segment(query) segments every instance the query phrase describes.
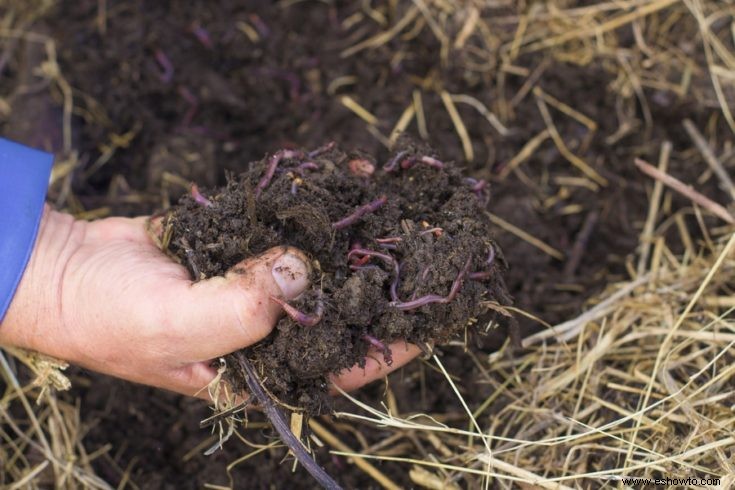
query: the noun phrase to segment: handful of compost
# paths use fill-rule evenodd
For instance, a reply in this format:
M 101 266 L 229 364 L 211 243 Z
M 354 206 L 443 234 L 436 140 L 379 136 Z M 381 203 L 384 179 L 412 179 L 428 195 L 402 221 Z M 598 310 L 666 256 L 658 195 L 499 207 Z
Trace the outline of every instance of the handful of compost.
M 298 247 L 309 255 L 312 262 L 311 288 L 293 302 L 272 296 L 286 314 L 271 334 L 261 342 L 238 352 L 237 359 L 245 359 L 261 377 L 265 390 L 280 403 L 314 414 L 329 410 L 329 377 L 357 364 L 364 367 L 369 350 L 380 352 L 386 365 L 392 362 L 391 342 L 403 341 L 425 347 L 446 342 L 474 321 L 491 316 L 485 302 L 510 303 L 502 278 L 503 257 L 491 237 L 491 225 L 484 211 L 490 196 L 486 182 L 464 177 L 456 166 L 443 162 L 430 149 L 404 144 L 383 165 L 360 151 L 345 152 L 330 143 L 313 151 L 282 150 L 249 165 L 249 170 L 231 179 L 223 189 L 200 189 L 194 186 L 164 218 L 162 245 L 188 267 L 195 280 L 224 274 L 242 260 L 278 245 Z M 229 375 L 235 389 L 247 390 L 247 378 L 242 369 Z

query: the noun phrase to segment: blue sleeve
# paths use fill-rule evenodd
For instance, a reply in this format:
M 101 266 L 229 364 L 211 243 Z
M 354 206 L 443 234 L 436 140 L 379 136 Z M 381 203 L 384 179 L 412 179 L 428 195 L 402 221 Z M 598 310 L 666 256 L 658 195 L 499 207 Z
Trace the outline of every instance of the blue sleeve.
M 53 159 L 53 155 L 26 147 L 0 137 L 0 323 L 5 315 L 32 252 L 43 210 Z

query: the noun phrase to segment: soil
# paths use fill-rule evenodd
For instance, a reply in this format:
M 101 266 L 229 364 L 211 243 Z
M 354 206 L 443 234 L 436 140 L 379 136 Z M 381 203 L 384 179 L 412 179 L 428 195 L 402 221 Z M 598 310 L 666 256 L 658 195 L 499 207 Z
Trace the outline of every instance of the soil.
M 395 2 L 239 2 L 234 0 L 171 2 L 63 0 L 24 27 L 48 34 L 56 43 L 59 67 L 74 91 L 73 146 L 81 163 L 48 194 L 52 202 L 74 211 L 90 210 L 123 215 L 151 214 L 167 207 L 198 181 L 202 192 L 221 206 L 226 199 L 243 199 L 217 189 L 238 189 L 241 179 L 225 180 L 227 171 L 245 174 L 252 189 L 263 170 L 263 156 L 284 148 L 313 148 L 331 139 L 381 166 L 391 158 L 382 141 L 339 100 L 349 94 L 381 121 L 377 128 L 388 135 L 417 90 L 421 92 L 430 142 L 449 161 L 465 162 L 456 131 L 436 89 L 472 96 L 500 115 L 498 100 L 511 100 L 523 91 L 528 77 L 505 73 L 500 84 L 501 60 L 489 57 L 479 72 L 470 52 L 459 52 L 444 65 L 438 60 L 439 42 L 428 27 L 409 39 L 398 39 L 344 58 L 339 54 L 346 48 L 383 30 L 379 24 L 345 22 L 366 8 L 380 9 Z M 692 146 L 680 123 L 687 116 L 699 127 L 715 127 L 711 99 L 695 88 L 683 95 L 645 87 L 643 91 L 652 124 L 646 126 L 639 96 L 613 90 L 620 79 L 606 60 L 568 60 L 539 53 L 519 57 L 514 64 L 530 73 L 541 73 L 535 85 L 597 122 L 599 128 L 591 136 L 579 122 L 554 112 L 558 132 L 573 150 L 610 182 L 602 188 L 560 184 L 560 180 L 580 175 L 548 140 L 522 166 L 522 172 L 499 179 L 503 166 L 545 127 L 533 96 L 520 97 L 502 118 L 510 133 L 501 136 L 480 113 L 469 107 L 458 107 L 473 143 L 475 162 L 463 166 L 467 175 L 492 182 L 492 212 L 565 254 L 559 261 L 507 231 L 494 226 L 492 232 L 509 265 L 507 287 L 517 306 L 553 324 L 577 316 L 586 300 L 612 282 L 626 277 L 626 260 L 635 250 L 648 206 L 649 183 L 632 166 L 634 156 L 656 161 L 663 140 L 675 145 L 669 172 L 718 201 L 726 197 L 711 178 L 699 179 L 704 165 L 679 156 Z M 208 483 L 252 488 L 313 488 L 312 481 L 282 462 L 283 449 L 266 450 L 226 471 L 226 465 L 253 449 L 234 440 L 207 459 L 197 447 L 207 435 L 197 424 L 210 413 L 200 402 L 77 370 L 69 400 L 79 399 L 87 454 L 111 444 L 112 451 L 94 462 L 95 470 L 114 485 L 128 478 L 143 488 L 199 488 Z M 8 62 L 0 69 L 0 88 L 13 110 L 0 113 L 2 134 L 70 156 L 63 150 L 61 96 L 57 89 L 38 85 L 35 73 L 46 56 L 42 43 L 22 42 L 6 49 Z M 398 182 L 408 178 L 454 179 L 453 191 L 467 198 L 461 205 L 475 208 L 477 201 L 451 167 L 442 172 L 420 164 L 385 181 L 392 200 L 353 229 L 335 234 L 335 245 L 320 227 L 327 250 L 306 243 L 331 275 L 343 270 L 343 281 L 330 284 L 325 323 L 357 298 L 372 306 L 382 304 L 355 293 L 349 277 L 365 282 L 385 306 L 390 271 L 382 261 L 370 261 L 381 269 L 354 273 L 346 269 L 347 233 L 364 232 L 366 247 L 376 237 L 405 231 L 397 228 L 368 229 L 408 200 L 394 195 Z M 442 376 L 416 361 L 391 378 L 391 395 L 403 413 L 448 413 L 458 400 Z M 465 249 L 437 250 L 444 264 L 418 292 L 445 294 L 470 253 L 478 270 L 489 245 L 486 223 L 480 221 Z M 495 390 L 469 360 L 464 346 L 436 349 L 471 407 L 488 398 Z M 240 254 L 257 253 L 288 227 L 304 226 L 292 218 L 269 220 L 275 227 L 228 258 L 199 256 L 195 264 L 203 274 L 221 274 Z M 332 223 L 377 195 L 367 183 L 346 175 L 346 201 L 319 206 L 322 221 Z M 320 448 L 316 458 L 348 488 L 374 488 L 375 482 L 353 466 Z M 360 437 L 339 428 L 339 436 L 355 449 L 376 443 L 391 434 L 375 426 L 360 426 Z M 504 336 L 470 336 L 466 349 L 479 358 L 498 348 Z M 379 467 L 399 485 L 411 487 L 407 466 L 383 461 Z M 290 200 L 290 180 L 280 173 L 264 192 Z M 400 315 L 403 322 L 426 316 L 425 310 L 449 315 L 455 305 L 434 305 Z M 360 390 L 360 399 L 379 406 L 386 386 L 378 383 Z M 411 298 L 417 262 L 402 275 L 400 298 Z M 477 298 L 489 285 L 467 281 L 458 300 Z M 635 32 L 628 26 L 618 29 L 620 48 L 635 50 Z M 430 236 L 412 240 L 428 253 L 442 242 Z M 269 434 L 256 429 L 244 431 L 252 443 L 270 442 Z M 349 335 L 371 332 L 385 341 L 407 333 L 366 329 Z M 309 294 L 294 306 L 313 313 L 313 298 Z M 452 221 L 439 217 L 426 221 L 452 231 Z M 184 198 L 183 206 L 200 215 L 210 212 Z M 523 332 L 539 328 L 537 323 L 518 316 Z M 332 177 L 322 170 L 305 181 L 318 183 Z M 169 80 L 157 59 L 171 61 L 173 73 Z M 193 34 L 197 26 L 207 28 L 209 44 Z M 501 16 L 515 13 L 507 6 L 486 13 Z M 486 414 L 513 402 L 499 398 Z M 475 311 L 458 311 L 459 326 Z M 628 121 L 640 124 L 632 131 L 618 132 Z M 699 236 L 695 219 L 686 222 L 695 238 Z M 256 213 L 278 213 L 277 209 L 255 206 Z M 351 337 L 349 344 L 364 350 L 367 344 Z M 109 7 L 102 22 L 97 8 L 104 3 Z M 674 195 L 671 207 L 689 205 Z M 250 419 L 256 428 L 262 417 L 254 412 Z M 410 184 L 400 192 L 416 192 L 418 184 Z M 299 186 L 297 200 L 312 190 Z M 440 202 L 417 200 L 430 207 Z M 328 158 L 340 168 L 339 156 Z M 437 260 L 416 255 L 415 261 Z M 349 319 L 359 326 L 362 315 Z
M 244 352 L 264 378 L 267 390 L 284 404 L 301 408 L 313 415 L 331 410 L 328 377 L 354 365 L 364 367 L 369 347 L 382 353 L 387 364 L 393 363 L 387 345 L 399 339 L 425 347 L 446 343 L 469 325 L 481 320 L 486 324 L 495 316 L 485 303 L 511 304 L 503 279 L 502 253 L 492 239 L 492 227 L 485 211 L 490 194 L 486 182 L 464 177 L 455 165 L 441 161 L 434 151 L 404 140 L 384 165 L 360 151 L 343 152 L 332 143 L 312 151 L 282 150 L 250 165 L 250 170 L 230 179 L 226 188 L 195 190 L 164 216 L 161 242 L 166 237 L 165 248 L 190 269 L 193 279 L 199 280 L 237 270 L 236 263 L 273 247 L 294 246 L 308 253 L 313 264 L 312 287 L 290 304 L 294 312 L 284 317 L 270 336 Z M 234 379 L 234 386 L 245 390 L 245 379 Z

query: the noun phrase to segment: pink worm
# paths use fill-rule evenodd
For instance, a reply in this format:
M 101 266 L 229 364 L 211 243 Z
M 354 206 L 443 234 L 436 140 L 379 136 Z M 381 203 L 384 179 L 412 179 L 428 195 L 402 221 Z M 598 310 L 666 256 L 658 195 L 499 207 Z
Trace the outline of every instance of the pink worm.
M 449 294 L 443 297 L 435 294 L 426 295 L 422 297 L 406 302 L 396 301 L 392 301 L 389 305 L 397 308 L 402 311 L 406 311 L 418 308 L 429 304 L 436 303 L 445 304 L 449 303 L 455 299 L 461 288 L 465 277 L 467 276 L 472 257 L 470 257 L 453 282 Z
M 303 155 L 300 151 L 287 150 L 280 150 L 271 156 L 270 158 L 264 175 L 256 186 L 256 198 L 259 197 L 263 190 L 268 186 L 274 175 L 278 165 L 282 160 L 287 159 L 299 158 Z
M 374 212 L 381 207 L 387 202 L 387 197 L 384 195 L 377 199 L 356 209 L 353 213 L 331 225 L 333 229 L 338 230 L 348 227 L 356 222 L 365 215 Z
M 311 327 L 317 324 L 322 320 L 324 311 L 323 303 L 321 300 L 317 303 L 317 307 L 315 311 L 312 315 L 306 314 L 300 311 L 283 300 L 271 294 L 270 299 L 280 305 L 284 310 L 288 316 L 301 325 L 307 327 Z
M 191 194 L 194 200 L 202 206 L 209 207 L 213 206 L 213 203 L 203 195 L 201 193 L 198 188 L 197 184 L 192 184 L 191 189 Z

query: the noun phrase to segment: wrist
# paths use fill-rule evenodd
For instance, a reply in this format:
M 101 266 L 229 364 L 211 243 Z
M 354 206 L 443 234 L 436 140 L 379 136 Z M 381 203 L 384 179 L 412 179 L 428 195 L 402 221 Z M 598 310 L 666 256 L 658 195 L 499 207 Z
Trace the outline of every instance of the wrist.
M 38 232 L 32 253 L 6 315 L 0 327 L 0 344 L 28 349 L 55 356 L 65 357 L 62 345 L 65 338 L 65 312 L 61 301 L 62 289 L 69 262 L 82 245 L 85 236 L 86 222 L 74 220 L 70 215 L 57 212 L 45 205 Z

